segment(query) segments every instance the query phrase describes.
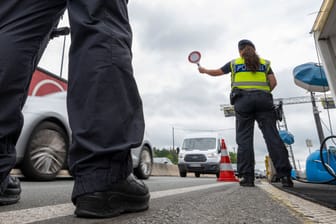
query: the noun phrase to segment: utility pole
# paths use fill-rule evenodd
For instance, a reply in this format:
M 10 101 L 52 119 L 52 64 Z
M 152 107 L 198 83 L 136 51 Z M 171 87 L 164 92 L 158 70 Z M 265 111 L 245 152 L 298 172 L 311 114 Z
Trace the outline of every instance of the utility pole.
M 61 60 L 60 73 L 60 77 L 62 77 L 63 69 L 63 65 L 65 50 L 66 36 L 70 34 L 70 28 L 68 27 L 61 27 L 59 28 L 54 28 L 50 35 L 50 39 L 52 39 L 56 37 L 63 36 L 64 36 L 63 42 L 62 55 Z
M 174 126 L 172 126 L 172 133 L 173 147 L 173 151 L 174 149 L 175 144 L 174 141 L 175 141 L 174 138 Z
M 66 35 L 64 35 L 62 51 L 61 63 L 60 70 L 60 77 L 62 78 L 63 69 L 64 57 L 65 51 L 66 39 Z
M 321 145 L 324 139 L 324 135 L 322 127 L 320 118 L 318 109 L 316 105 L 315 98 L 315 94 L 312 92 L 310 92 L 311 96 L 311 100 L 313 109 L 313 113 L 316 126 L 320 143 L 320 145 Z

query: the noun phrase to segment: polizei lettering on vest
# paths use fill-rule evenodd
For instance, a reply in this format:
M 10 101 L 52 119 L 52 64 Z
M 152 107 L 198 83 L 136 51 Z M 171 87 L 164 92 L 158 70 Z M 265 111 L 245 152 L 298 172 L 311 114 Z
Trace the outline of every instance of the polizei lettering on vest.
M 239 72 L 247 72 L 251 70 L 248 70 L 245 64 L 235 64 L 235 68 L 234 68 L 236 73 Z M 262 64 L 260 64 L 258 71 L 259 72 L 266 72 L 266 65 Z

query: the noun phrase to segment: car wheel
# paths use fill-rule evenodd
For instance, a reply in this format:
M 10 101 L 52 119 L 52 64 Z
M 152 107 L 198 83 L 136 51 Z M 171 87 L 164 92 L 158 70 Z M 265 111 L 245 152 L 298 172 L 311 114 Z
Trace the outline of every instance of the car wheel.
M 187 173 L 183 171 L 178 172 L 180 173 L 180 177 L 186 177 L 187 175 Z
M 200 173 L 199 172 L 195 172 L 195 177 L 199 178 L 200 177 Z
M 141 151 L 139 159 L 139 165 L 134 170 L 135 175 L 140 179 L 148 179 L 151 174 L 153 165 L 152 155 L 151 157 L 150 149 L 146 146 L 144 146 Z
M 64 165 L 66 161 L 68 145 L 69 145 L 68 137 L 64 130 L 59 126 L 54 123 L 50 122 L 41 122 L 33 131 L 28 141 L 23 161 L 21 166 L 21 170 L 24 176 L 29 179 L 38 180 L 51 180 L 55 178 Z
M 216 177 L 219 178 L 220 176 L 220 172 L 218 172 L 217 174 L 216 172 Z

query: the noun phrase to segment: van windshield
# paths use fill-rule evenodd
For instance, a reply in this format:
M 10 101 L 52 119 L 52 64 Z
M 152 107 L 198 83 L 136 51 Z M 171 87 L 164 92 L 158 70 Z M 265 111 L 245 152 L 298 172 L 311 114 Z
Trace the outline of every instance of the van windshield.
M 202 150 L 215 149 L 216 147 L 216 138 L 192 138 L 190 139 L 185 139 L 183 142 L 183 144 L 182 149 L 189 150 L 195 149 Z

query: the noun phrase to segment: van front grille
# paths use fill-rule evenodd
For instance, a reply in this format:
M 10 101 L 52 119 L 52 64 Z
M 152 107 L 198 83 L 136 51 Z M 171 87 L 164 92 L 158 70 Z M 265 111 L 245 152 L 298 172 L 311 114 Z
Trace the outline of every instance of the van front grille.
M 187 162 L 206 162 L 206 160 L 207 160 L 205 155 L 201 154 L 189 154 L 185 156 L 184 160 Z

